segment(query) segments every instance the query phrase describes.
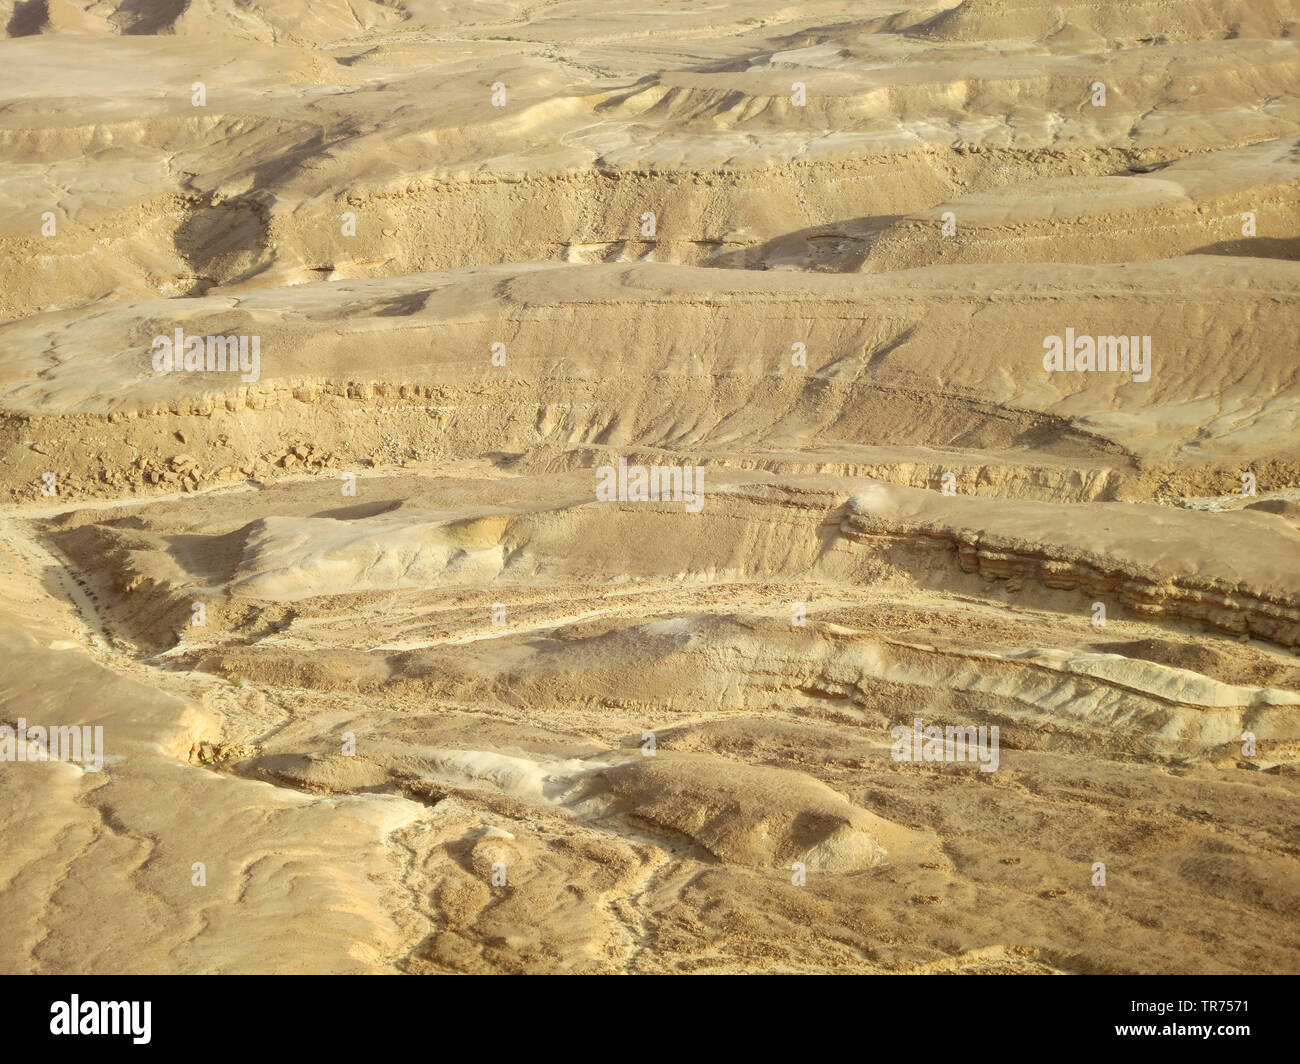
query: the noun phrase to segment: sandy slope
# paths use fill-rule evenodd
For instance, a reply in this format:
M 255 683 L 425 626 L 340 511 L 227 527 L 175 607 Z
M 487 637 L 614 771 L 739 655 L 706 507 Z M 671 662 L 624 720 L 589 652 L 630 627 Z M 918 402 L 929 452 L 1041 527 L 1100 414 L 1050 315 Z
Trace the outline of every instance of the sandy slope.
M 104 768 L 0 760 L 0 969 L 5 971 L 794 972 L 1287 972 L 1300 964 L 1300 312 L 1300 4 L 1287 0 L 1068 3 L 1043 0 L 553 3 L 190 2 L 0 1 L 0 329 L 0 721 L 104 727 Z M 891 728 L 929 722 L 1000 729 L 997 767 L 894 759 Z M 1044 371 L 1045 337 L 1150 337 L 1150 373 Z M 601 501 L 598 468 L 619 463 L 701 468 L 703 500 Z M 182 336 L 257 336 L 257 369 L 158 373 L 154 340 Z

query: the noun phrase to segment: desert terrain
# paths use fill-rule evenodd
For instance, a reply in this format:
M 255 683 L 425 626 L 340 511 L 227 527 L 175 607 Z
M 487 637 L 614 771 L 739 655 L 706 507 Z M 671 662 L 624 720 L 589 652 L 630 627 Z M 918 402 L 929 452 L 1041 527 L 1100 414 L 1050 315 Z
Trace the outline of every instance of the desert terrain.
M 0 971 L 8 973 L 1296 973 L 1300 953 L 1300 0 L 709 0 L 0 0 L 0 726 Z M 923 725 L 994 736 L 991 761 L 921 753 Z M 102 733 L 101 762 L 58 756 L 19 725 Z

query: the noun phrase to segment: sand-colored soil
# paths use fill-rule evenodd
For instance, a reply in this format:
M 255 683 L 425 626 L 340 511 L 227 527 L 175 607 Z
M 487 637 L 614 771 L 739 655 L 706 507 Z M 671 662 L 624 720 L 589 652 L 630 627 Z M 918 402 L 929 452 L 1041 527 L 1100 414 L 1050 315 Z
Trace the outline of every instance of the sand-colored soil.
M 933 973 L 1297 972 L 1300 952 L 1300 0 L 809 0 L 449 2 L 442 0 L 0 0 L 0 724 L 103 727 L 103 766 L 0 760 L 0 972 L 858 972 Z M 999 730 L 998 762 L 897 760 L 893 729 L 914 722 Z M 1047 371 L 1045 342 L 1065 334 L 1150 342 L 1145 371 Z M 255 336 L 257 365 L 160 373 L 156 339 Z M 697 499 L 604 498 L 601 468 L 699 469 Z

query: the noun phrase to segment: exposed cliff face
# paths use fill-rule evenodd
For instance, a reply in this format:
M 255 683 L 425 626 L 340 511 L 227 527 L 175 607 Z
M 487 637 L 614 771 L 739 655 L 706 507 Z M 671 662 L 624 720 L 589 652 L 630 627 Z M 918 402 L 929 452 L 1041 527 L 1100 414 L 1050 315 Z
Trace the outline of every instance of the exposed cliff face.
M 1300 655 L 1300 65 L 1297 0 L 594 3 L 305 2 L 0 0 L 0 723 L 103 728 L 103 765 L 4 760 L 0 777 L 0 968 L 6 971 L 707 972 L 1286 972 L 1300 960 Z M 118 932 L 89 946 L 83 929 L 109 920 Z
M 1121 603 L 1136 615 L 1206 623 L 1230 634 L 1257 636 L 1294 649 L 1300 636 L 1295 569 L 1288 559 L 1300 544 L 1300 525 L 1242 510 L 1229 514 L 1164 510 L 1148 506 L 1116 505 L 1083 509 L 1032 502 L 994 508 L 964 498 L 943 502 L 881 486 L 854 500 L 841 528 L 847 537 L 868 543 L 886 539 L 902 548 L 892 556 L 940 552 L 966 573 L 1020 587 L 1033 582 L 1049 590 L 1080 591 L 1095 600 Z M 1208 541 L 1217 545 L 1212 559 L 1202 551 Z

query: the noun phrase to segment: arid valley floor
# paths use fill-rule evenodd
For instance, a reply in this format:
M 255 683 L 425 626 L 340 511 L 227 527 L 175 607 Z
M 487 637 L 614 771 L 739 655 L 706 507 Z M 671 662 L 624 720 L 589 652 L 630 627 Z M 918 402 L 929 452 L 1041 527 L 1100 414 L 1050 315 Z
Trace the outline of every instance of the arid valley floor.
M 0 726 L 0 971 L 12 973 L 1286 973 L 1300 958 L 1300 0 L 916 0 L 482 0 L 0 0 Z M 998 731 L 997 763 L 898 757 L 897 730 L 916 723 Z M 25 727 L 102 728 L 102 765 L 55 758 Z M 1073 354 L 1107 336 L 1125 339 L 1131 370 L 1077 368 Z M 630 477 L 654 466 L 699 489 L 638 498 Z M 214 338 L 235 337 L 252 361 L 209 369 Z M 609 499 L 602 470 L 627 468 L 629 489 Z M 1072 362 L 1048 365 L 1055 336 Z

